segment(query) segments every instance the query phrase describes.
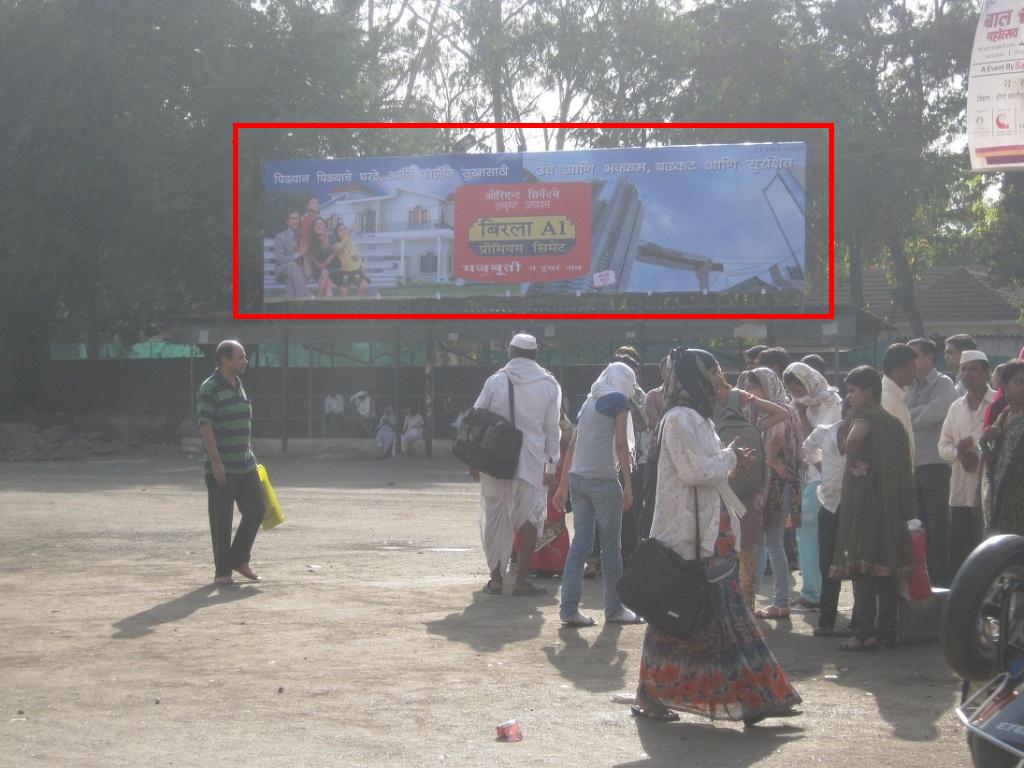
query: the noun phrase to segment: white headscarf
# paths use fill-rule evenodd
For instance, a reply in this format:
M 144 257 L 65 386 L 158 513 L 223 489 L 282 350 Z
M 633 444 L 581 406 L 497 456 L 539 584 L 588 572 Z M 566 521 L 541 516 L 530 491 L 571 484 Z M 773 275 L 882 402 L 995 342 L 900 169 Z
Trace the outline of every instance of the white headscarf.
M 610 394 L 620 393 L 629 401 L 633 396 L 636 385 L 636 374 L 627 364 L 619 362 L 613 362 L 604 369 L 592 385 L 588 399 L 597 400 Z M 628 444 L 630 452 L 634 451 L 635 438 L 631 415 L 627 408 L 627 432 Z
M 805 363 L 795 362 L 788 365 L 784 372 L 784 376 L 791 373 L 805 386 L 806 394 L 802 397 L 793 399 L 793 403 L 807 406 L 807 413 L 808 421 L 813 425 L 820 425 L 822 421 L 819 417 L 824 413 L 841 407 L 841 398 L 835 388 L 830 386 L 822 374 Z

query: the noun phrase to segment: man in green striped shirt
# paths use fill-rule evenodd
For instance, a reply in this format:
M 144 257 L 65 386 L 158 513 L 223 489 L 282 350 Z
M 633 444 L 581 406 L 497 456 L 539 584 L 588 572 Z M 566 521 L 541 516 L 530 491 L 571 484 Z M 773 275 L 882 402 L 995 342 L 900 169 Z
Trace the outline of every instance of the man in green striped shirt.
M 264 515 L 264 495 L 256 470 L 257 463 L 251 449 L 251 405 L 240 377 L 247 364 L 246 352 L 238 341 L 224 340 L 218 346 L 215 353 L 217 368 L 201 385 L 197 394 L 197 409 L 200 434 L 206 454 L 205 477 L 208 494 L 208 510 L 215 565 L 215 584 L 232 585 L 232 570 L 252 581 L 262 580 L 249 565 L 251 550 Z M 234 506 L 237 502 L 241 518 L 233 542 L 231 537 Z

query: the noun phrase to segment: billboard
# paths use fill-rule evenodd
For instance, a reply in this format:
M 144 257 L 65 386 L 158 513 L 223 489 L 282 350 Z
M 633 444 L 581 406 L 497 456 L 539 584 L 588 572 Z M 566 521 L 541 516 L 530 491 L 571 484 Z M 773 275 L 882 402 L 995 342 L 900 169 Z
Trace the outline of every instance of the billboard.
M 804 289 L 806 152 L 803 142 L 763 143 L 509 153 L 379 157 L 269 162 L 264 165 L 265 190 L 263 280 L 265 305 L 285 301 L 345 301 L 474 296 L 691 293 L 798 292 Z
M 967 135 L 973 171 L 1024 169 L 1024 36 L 1020 33 L 1024 24 L 1024 9 L 1017 0 L 984 0 L 976 30 L 968 84 Z

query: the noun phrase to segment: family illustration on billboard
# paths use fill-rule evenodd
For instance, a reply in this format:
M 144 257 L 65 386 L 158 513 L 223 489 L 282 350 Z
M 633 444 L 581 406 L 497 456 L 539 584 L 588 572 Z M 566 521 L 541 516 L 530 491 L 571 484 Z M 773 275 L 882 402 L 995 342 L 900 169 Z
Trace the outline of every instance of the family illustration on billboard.
M 264 301 L 299 299 L 445 297 L 492 295 L 691 292 L 798 291 L 803 289 L 805 147 L 796 142 L 553 152 L 307 160 L 267 163 L 264 168 L 268 203 L 264 223 Z

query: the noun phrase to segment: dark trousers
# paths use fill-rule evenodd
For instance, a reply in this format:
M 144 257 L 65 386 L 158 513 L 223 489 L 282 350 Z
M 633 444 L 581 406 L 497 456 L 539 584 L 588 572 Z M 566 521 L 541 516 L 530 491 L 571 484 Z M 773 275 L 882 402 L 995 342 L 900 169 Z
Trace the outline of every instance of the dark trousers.
M 954 578 L 966 559 L 983 538 L 981 511 L 971 507 L 950 507 L 950 578 Z
M 646 464 L 639 464 L 631 474 L 631 486 L 633 494 L 633 503 L 630 510 L 624 512 L 623 517 L 621 539 L 622 559 L 624 564 L 628 561 L 640 540 L 640 522 L 644 516 L 643 494 L 645 479 Z
M 854 614 L 856 618 L 854 632 L 859 639 L 866 639 L 876 635 L 880 643 L 895 644 L 897 640 L 897 584 L 895 576 L 883 577 L 857 574 L 853 579 L 854 595 Z
M 951 468 L 947 463 L 917 466 L 915 471 L 918 506 L 918 516 L 925 530 L 927 542 L 927 563 L 930 580 L 934 586 L 948 587 L 951 581 L 950 552 L 949 508 L 948 504 Z
M 243 474 L 226 474 L 227 484 L 222 486 L 209 474 L 205 476 L 208 493 L 208 510 L 216 576 L 230 576 L 234 568 L 249 562 L 253 544 L 264 516 L 265 500 L 257 472 L 253 471 Z M 237 502 L 241 518 L 233 542 L 231 537 L 234 506 Z
M 818 510 L 818 529 L 819 563 L 822 576 L 822 581 L 820 597 L 818 626 L 824 628 L 833 628 L 837 618 L 838 602 L 842 583 L 840 579 L 829 578 L 828 573 L 834 557 L 840 509 L 833 513 L 822 507 Z

